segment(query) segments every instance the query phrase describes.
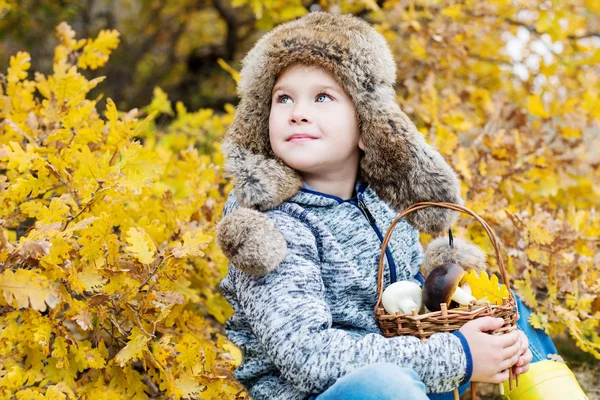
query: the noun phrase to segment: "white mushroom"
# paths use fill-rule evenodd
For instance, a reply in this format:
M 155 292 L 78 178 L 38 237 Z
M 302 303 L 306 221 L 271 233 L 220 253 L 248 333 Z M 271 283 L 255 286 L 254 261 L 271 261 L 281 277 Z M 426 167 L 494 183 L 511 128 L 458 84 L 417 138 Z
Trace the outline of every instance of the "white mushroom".
M 422 306 L 422 300 L 421 287 L 416 283 L 408 281 L 400 281 L 390 284 L 384 291 L 382 295 L 382 304 L 385 310 L 390 314 L 394 314 L 398 312 L 405 314 L 410 314 L 414 310 L 420 311 Z

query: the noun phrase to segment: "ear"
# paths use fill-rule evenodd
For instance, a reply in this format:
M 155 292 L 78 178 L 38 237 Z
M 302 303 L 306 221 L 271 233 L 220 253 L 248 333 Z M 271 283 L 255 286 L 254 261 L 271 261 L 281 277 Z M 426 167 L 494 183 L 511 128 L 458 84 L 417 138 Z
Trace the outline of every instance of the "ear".
M 281 232 L 267 216 L 261 212 L 245 208 L 237 208 L 222 219 L 217 226 L 217 243 L 231 263 L 240 270 L 254 276 L 264 276 L 281 264 L 286 254 L 287 244 Z
M 358 146 L 361 150 L 365 151 L 365 144 L 362 138 L 363 137 L 359 138 Z

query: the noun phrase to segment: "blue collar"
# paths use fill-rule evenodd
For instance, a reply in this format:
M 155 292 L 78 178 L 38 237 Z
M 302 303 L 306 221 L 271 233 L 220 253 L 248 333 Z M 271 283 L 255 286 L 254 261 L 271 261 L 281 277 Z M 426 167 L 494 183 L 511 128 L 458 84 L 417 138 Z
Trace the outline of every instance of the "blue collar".
M 336 200 L 340 204 L 346 202 L 352 202 L 356 200 L 359 195 L 362 195 L 368 186 L 367 182 L 358 181 L 357 184 L 358 188 L 355 187 L 355 191 L 356 193 L 351 199 L 345 200 L 337 196 L 332 195 L 314 190 L 305 188 L 301 188 L 300 191 L 329 198 Z

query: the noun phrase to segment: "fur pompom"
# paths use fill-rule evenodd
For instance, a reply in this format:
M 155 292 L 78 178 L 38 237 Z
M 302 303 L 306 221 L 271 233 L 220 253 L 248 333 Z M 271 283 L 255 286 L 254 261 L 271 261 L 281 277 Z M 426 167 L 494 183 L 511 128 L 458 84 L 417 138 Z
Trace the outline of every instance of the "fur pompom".
M 231 263 L 240 270 L 254 276 L 264 276 L 276 268 L 284 259 L 287 248 L 287 244 L 281 232 L 267 216 L 261 212 L 245 208 L 238 208 L 223 218 L 217 226 L 217 243 Z
M 486 254 L 481 248 L 474 244 L 455 237 L 452 249 L 449 244 L 449 238 L 446 236 L 439 237 L 431 241 L 424 253 L 423 269 L 426 277 L 430 271 L 441 264 L 452 262 L 458 264 L 464 268 L 467 272 L 474 268 L 478 274 L 482 270 L 486 271 Z

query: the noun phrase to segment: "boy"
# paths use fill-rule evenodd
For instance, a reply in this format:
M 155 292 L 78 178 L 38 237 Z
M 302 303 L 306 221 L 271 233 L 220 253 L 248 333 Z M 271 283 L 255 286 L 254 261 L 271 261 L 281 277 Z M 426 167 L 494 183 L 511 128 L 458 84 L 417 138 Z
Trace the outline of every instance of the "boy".
M 377 268 L 383 234 L 398 213 L 417 201 L 440 201 L 462 203 L 457 177 L 438 152 L 430 147 L 395 102 L 395 64 L 384 38 L 362 20 L 351 16 L 316 12 L 278 27 L 263 37 L 244 59 L 238 89 L 241 101 L 223 146 L 234 187 L 225 206 L 217 240 L 230 262 L 229 272 L 220 287 L 236 313 L 226 324 L 227 335 L 243 352 L 243 363 L 235 370 L 235 377 L 248 388 L 252 399 L 345 399 L 428 398 L 425 393 L 447 393 L 461 384 L 464 391 L 469 381 L 500 383 L 508 379 L 508 368 L 516 364 L 516 373 L 525 373 L 532 358 L 526 335 L 518 331 L 495 337 L 484 332 L 499 328 L 503 321 L 489 317 L 473 320 L 454 333 L 436 333 L 425 343 L 414 337 L 382 337 L 372 312 L 377 299 Z M 397 225 L 387 250 L 384 274 L 385 285 L 400 280 L 424 281 L 419 270 L 423 257 L 418 231 L 435 232 L 445 231 L 457 217 L 446 209 L 430 208 L 417 212 Z

